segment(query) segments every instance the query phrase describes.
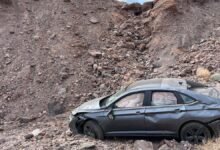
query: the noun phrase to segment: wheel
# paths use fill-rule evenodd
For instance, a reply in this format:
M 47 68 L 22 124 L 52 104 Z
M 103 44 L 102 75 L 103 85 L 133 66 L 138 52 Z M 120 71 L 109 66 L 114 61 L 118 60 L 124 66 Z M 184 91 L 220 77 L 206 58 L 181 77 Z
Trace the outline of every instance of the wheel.
M 104 139 L 104 135 L 102 130 L 101 128 L 96 122 L 92 121 L 88 121 L 84 124 L 83 129 L 83 133 L 88 136 L 90 136 L 94 138 L 102 140 Z
M 207 140 L 211 138 L 211 133 L 209 129 L 205 126 L 203 124 L 197 123 L 189 123 L 185 125 L 184 125 L 182 129 L 181 128 L 180 136 L 181 140 L 191 142 L 189 143 L 198 144 L 203 142 L 207 142 Z

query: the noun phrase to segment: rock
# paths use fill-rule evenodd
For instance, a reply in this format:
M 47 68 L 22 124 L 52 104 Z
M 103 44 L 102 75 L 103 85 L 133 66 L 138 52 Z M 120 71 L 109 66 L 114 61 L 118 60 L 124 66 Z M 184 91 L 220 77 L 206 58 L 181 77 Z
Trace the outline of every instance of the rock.
M 40 39 L 40 36 L 36 35 L 32 37 L 34 38 L 33 39 L 37 41 Z
M 215 81 L 220 81 L 220 73 L 216 73 L 212 75 L 211 76 L 210 78 Z
M 21 123 L 28 123 L 33 121 L 37 119 L 37 117 L 29 117 L 31 118 L 23 117 L 19 117 L 17 120 Z
M 124 10 L 134 13 L 136 15 L 138 15 L 142 13 L 142 5 L 138 3 L 133 3 L 131 4 L 127 4 L 123 5 L 121 9 Z
M 95 147 L 96 147 L 94 142 L 85 142 L 81 144 L 79 150 L 86 150 L 91 149 L 95 149 Z
M 68 78 L 70 75 L 70 69 L 66 67 L 63 67 L 59 73 L 60 77 L 62 81 L 68 79 Z
M 6 140 L 4 139 L 0 139 L 0 145 L 6 142 Z
M 58 92 L 58 95 L 62 95 L 61 96 L 65 94 L 66 94 L 67 91 L 66 88 L 60 88 Z
M 72 136 L 72 133 L 69 128 L 66 132 L 67 137 L 68 136 Z
M 88 20 L 92 23 L 95 24 L 99 23 L 98 19 L 94 17 L 92 17 Z
M 170 150 L 170 147 L 166 144 L 164 144 L 157 149 L 159 150 Z
M 71 2 L 71 0 L 64 0 L 64 2 Z
M 98 57 L 102 56 L 102 53 L 99 51 L 95 50 L 91 50 L 90 49 L 89 54 L 94 57 Z
M 35 136 L 32 134 L 28 134 L 23 137 L 27 140 L 33 138 Z
M 142 11 L 147 11 L 153 8 L 153 1 L 151 2 L 145 2 L 142 6 Z
M 176 150 L 189 150 L 193 149 L 193 145 L 188 142 L 184 141 L 178 142 L 174 140 L 164 140 L 160 143 L 162 143 L 162 146 L 159 147 L 158 150 L 171 150 L 169 149 Z
M 64 104 L 59 102 L 49 102 L 48 105 L 48 111 L 49 115 L 53 116 L 64 113 L 65 109 Z
M 142 43 L 142 44 L 139 45 L 139 49 L 140 51 L 144 51 L 146 49 L 146 45 Z
M 141 140 L 136 140 L 134 143 L 134 150 L 154 150 L 152 142 Z
M 206 78 L 206 79 L 210 77 L 211 74 L 209 70 L 203 67 L 198 67 L 196 71 L 196 76 L 200 78 Z
M 37 129 L 33 130 L 31 134 L 35 137 L 36 137 L 41 134 L 42 131 L 40 129 Z

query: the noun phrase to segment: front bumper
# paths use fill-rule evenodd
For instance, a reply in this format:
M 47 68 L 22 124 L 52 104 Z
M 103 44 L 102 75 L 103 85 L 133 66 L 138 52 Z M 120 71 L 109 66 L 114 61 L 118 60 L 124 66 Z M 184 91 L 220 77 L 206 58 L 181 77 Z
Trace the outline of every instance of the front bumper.
M 83 125 L 86 120 L 87 119 L 82 116 L 70 116 L 69 119 L 70 119 L 69 126 L 70 130 L 74 133 L 82 133 L 83 129 Z
M 77 133 L 78 131 L 76 127 L 77 118 L 73 116 L 69 117 L 70 119 L 69 126 L 70 130 L 74 133 Z

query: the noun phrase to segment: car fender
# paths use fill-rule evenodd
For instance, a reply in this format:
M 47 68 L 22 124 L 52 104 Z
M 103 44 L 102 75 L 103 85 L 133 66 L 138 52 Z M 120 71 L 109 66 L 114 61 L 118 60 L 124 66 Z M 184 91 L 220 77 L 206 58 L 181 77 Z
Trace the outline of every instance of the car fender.
M 214 137 L 219 137 L 220 135 L 220 119 L 218 120 L 213 121 L 207 125 L 212 129 L 212 130 L 214 134 Z

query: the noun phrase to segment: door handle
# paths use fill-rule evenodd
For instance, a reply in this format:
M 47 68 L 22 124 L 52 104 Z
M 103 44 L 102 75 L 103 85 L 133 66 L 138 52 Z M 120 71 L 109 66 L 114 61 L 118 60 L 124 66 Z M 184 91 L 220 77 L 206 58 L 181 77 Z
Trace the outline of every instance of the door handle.
M 136 114 L 141 114 L 141 112 L 140 111 L 136 111 Z
M 182 112 L 184 111 L 180 109 L 176 109 L 173 111 L 178 112 Z

